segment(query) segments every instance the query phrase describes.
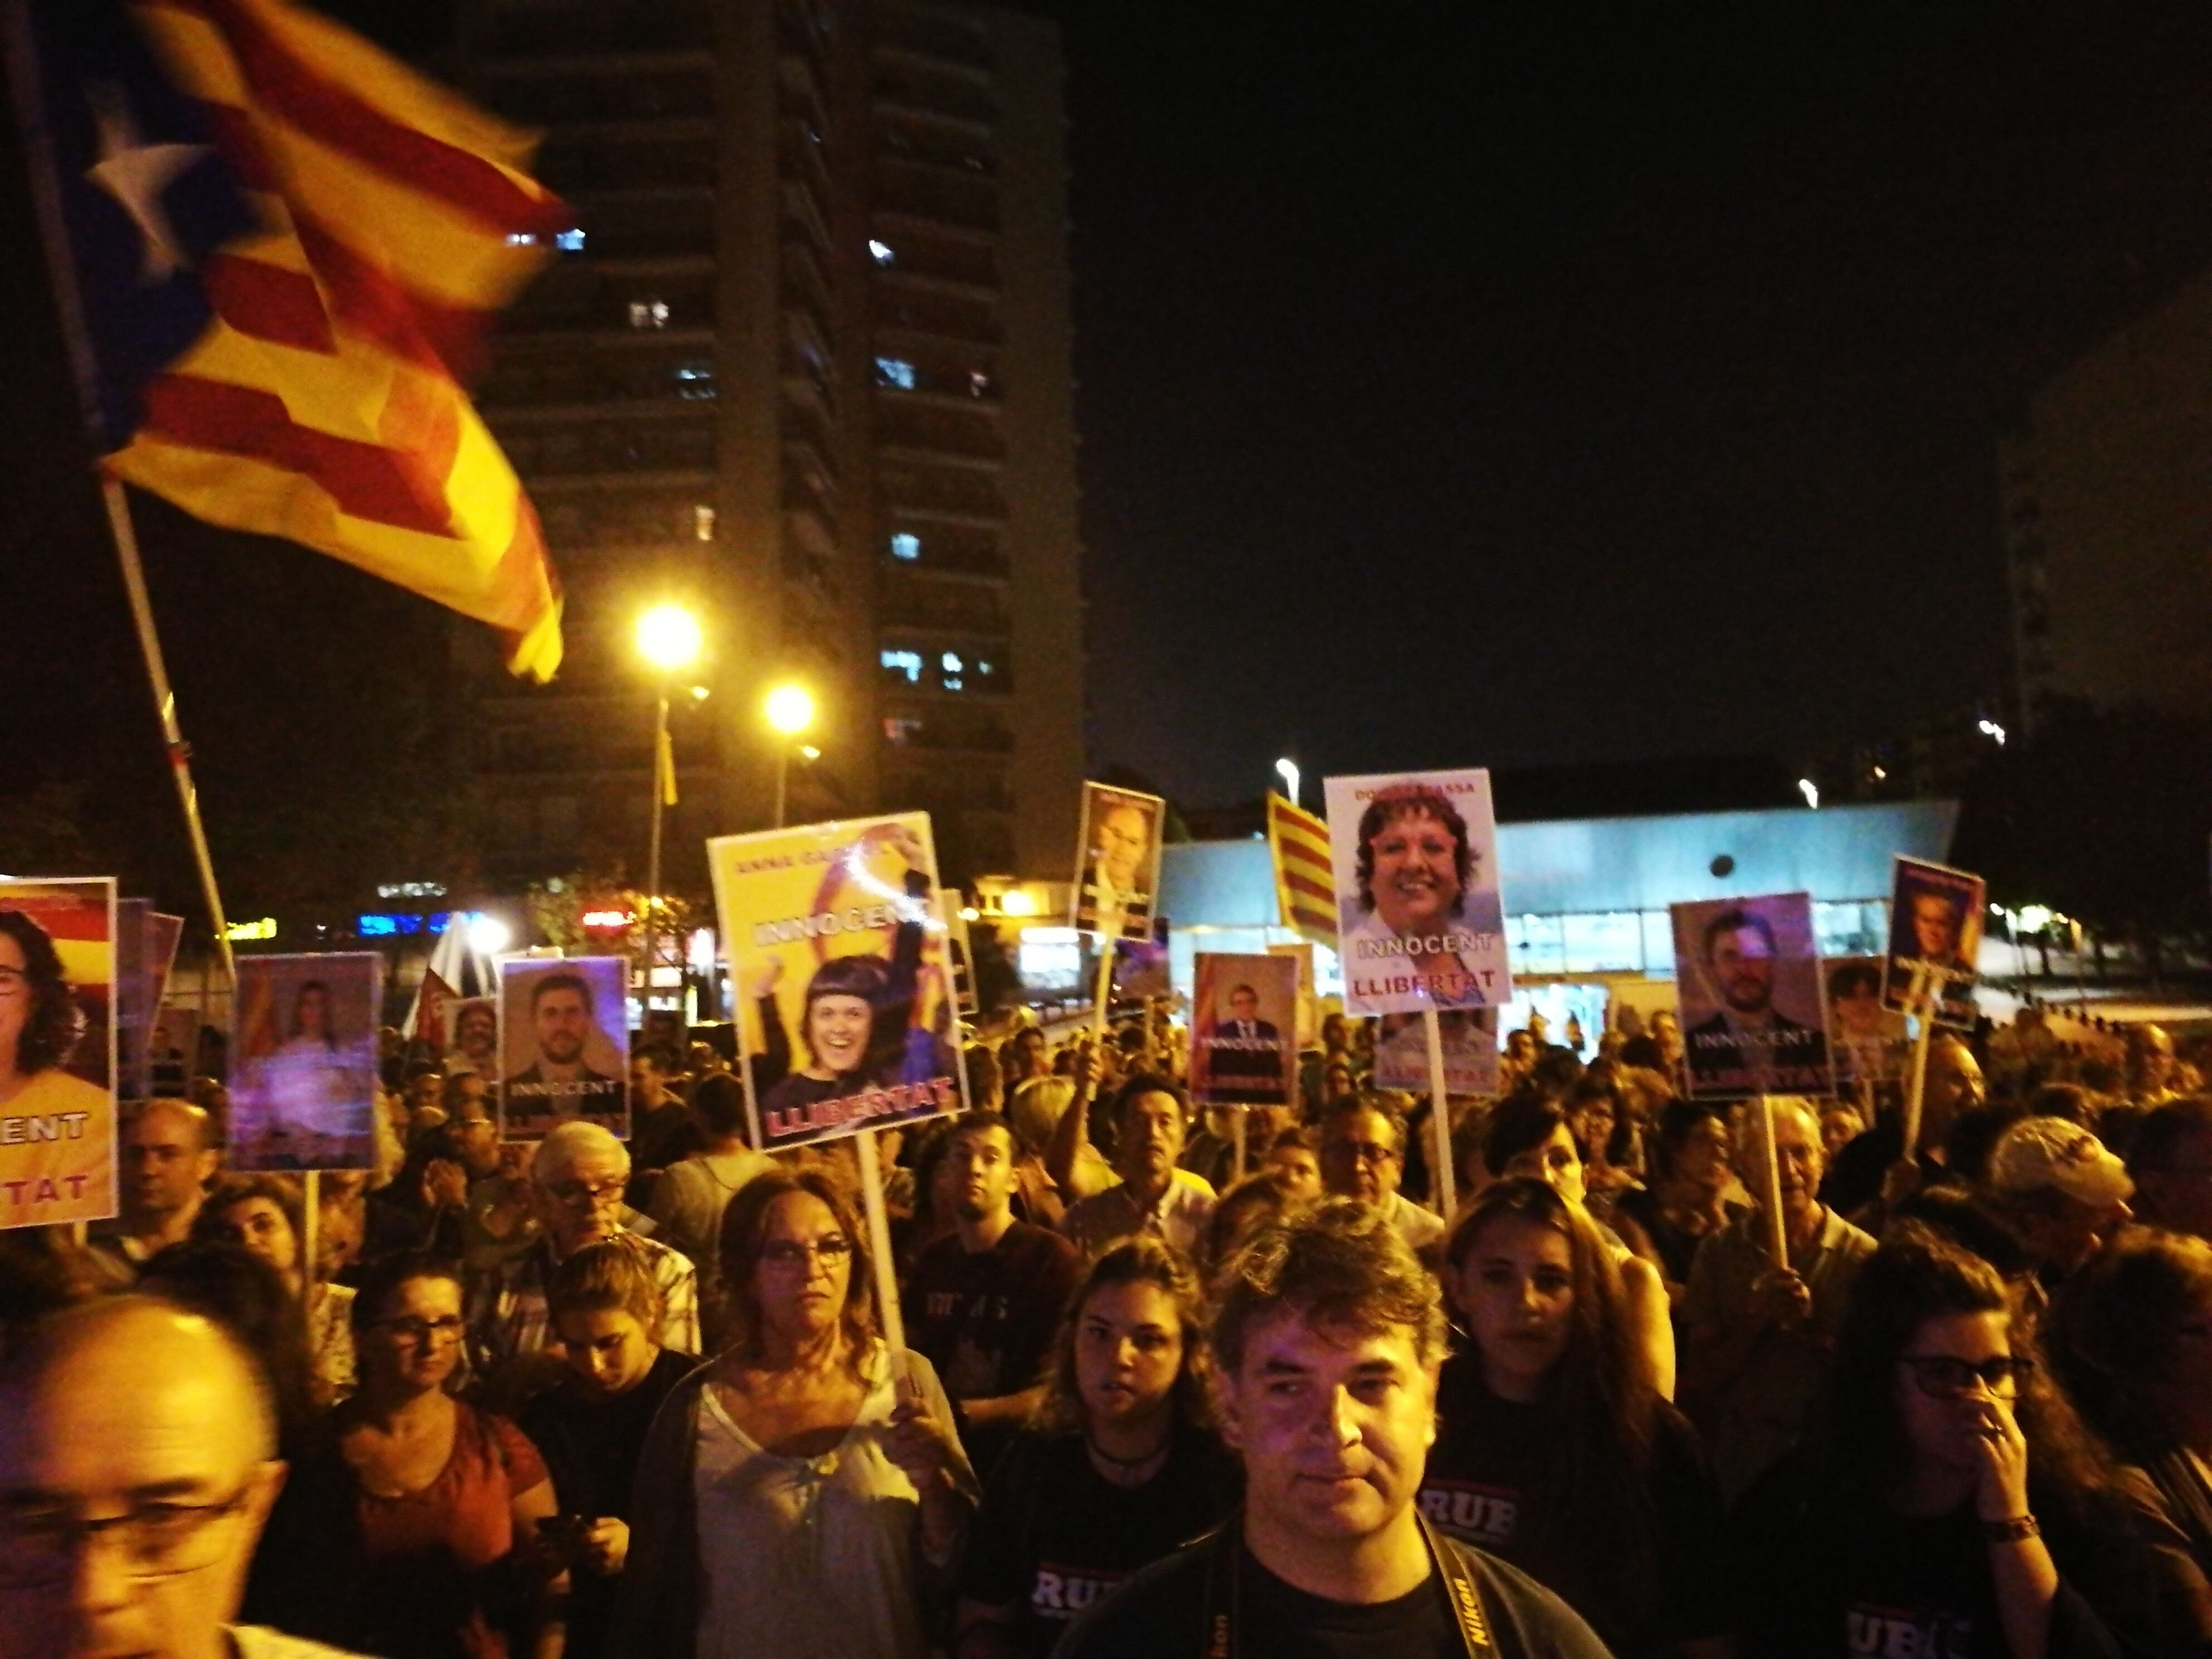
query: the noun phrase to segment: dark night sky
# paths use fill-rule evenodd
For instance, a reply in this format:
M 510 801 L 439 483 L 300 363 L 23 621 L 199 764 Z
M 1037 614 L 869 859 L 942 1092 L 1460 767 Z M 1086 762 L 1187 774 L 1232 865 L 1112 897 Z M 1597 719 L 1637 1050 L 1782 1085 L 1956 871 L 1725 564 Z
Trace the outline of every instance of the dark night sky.
M 2028 388 L 2212 257 L 2212 16 L 2203 9 L 1826 4 L 1686 8 L 1198 5 L 1184 0 L 1066 1 L 1094 762 L 1134 767 L 1194 805 L 1256 794 L 1279 752 L 1317 772 L 1407 764 L 1513 764 L 1771 750 L 1880 732 L 1908 708 L 1984 696 L 2004 684 L 2006 627 L 1996 522 L 1995 441 Z M 0 155 L 0 416 L 13 454 L 0 496 L 0 676 L 49 715 L 0 740 L 0 794 L 15 781 L 97 769 L 121 752 L 161 785 L 112 574 L 59 435 L 73 420 L 46 321 L 13 144 Z M 165 606 L 219 592 L 237 611 L 179 623 L 179 683 L 232 708 L 222 674 L 286 623 L 255 611 L 253 554 L 229 556 L 204 589 L 186 535 L 157 523 L 154 574 Z M 337 596 L 337 663 L 368 663 L 380 629 L 420 608 L 333 567 L 281 596 L 295 618 Z M 356 11 L 387 21 L 422 8 L 391 1 Z

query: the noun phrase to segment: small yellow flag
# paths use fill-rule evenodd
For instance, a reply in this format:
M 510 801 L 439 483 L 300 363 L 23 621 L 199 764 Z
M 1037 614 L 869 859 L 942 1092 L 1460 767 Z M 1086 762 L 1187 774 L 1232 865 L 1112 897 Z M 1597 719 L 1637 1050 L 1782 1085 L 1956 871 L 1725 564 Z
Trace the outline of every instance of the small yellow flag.
M 664 804 L 672 807 L 678 804 L 677 774 L 670 734 L 665 726 L 659 732 L 656 763 L 659 776 L 659 785 Z

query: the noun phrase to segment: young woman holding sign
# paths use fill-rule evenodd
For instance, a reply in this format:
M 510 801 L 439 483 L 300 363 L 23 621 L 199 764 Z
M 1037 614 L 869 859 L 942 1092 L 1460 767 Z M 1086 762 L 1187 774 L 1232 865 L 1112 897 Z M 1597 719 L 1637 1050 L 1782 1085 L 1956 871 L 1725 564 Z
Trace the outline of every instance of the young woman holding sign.
M 784 1164 L 750 1182 L 730 1203 L 722 1227 L 723 1277 L 731 1297 L 732 1342 L 720 1358 L 679 1385 L 655 1420 L 640 1464 L 622 1611 L 610 1651 L 645 1659 L 779 1659 L 797 1653 L 848 1653 L 915 1659 L 927 1652 L 926 1599 L 945 1589 L 974 1501 L 975 1477 L 951 1429 L 952 1410 L 928 1361 L 911 1351 L 895 1356 L 879 1335 L 868 1245 L 848 1193 L 827 1166 L 812 1159 Z

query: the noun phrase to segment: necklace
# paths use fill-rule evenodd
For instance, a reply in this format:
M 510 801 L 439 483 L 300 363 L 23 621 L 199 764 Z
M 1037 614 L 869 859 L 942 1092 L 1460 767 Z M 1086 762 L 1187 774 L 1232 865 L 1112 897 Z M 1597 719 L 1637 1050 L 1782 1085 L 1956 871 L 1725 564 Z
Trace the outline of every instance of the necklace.
M 1172 1437 L 1173 1431 L 1171 1425 L 1157 1446 L 1145 1453 L 1130 1458 L 1118 1456 L 1104 1449 L 1089 1431 L 1085 1431 L 1086 1444 L 1092 1455 L 1118 1469 L 1133 1471 L 1163 1456 L 1167 1450 Z

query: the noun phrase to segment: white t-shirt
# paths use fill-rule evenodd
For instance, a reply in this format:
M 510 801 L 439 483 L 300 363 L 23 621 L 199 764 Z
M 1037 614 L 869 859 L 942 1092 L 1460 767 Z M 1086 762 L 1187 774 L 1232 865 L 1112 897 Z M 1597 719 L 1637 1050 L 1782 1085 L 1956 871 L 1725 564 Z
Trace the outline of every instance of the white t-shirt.
M 835 1450 L 812 1460 L 778 1456 L 762 1449 L 728 1416 L 711 1383 L 700 1394 L 695 1484 L 702 1577 L 697 1659 L 925 1659 L 929 1650 L 915 1577 L 921 1501 L 915 1486 L 880 1448 L 897 1399 L 879 1343 L 868 1361 L 869 1389 L 852 1429 Z M 927 1358 L 909 1349 L 906 1363 L 931 1415 L 942 1425 L 952 1424 L 951 1407 Z

